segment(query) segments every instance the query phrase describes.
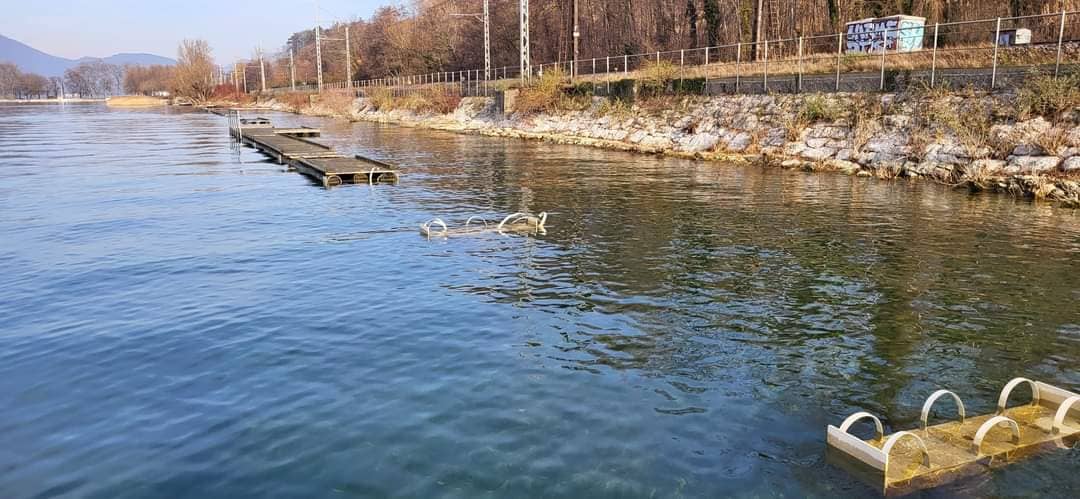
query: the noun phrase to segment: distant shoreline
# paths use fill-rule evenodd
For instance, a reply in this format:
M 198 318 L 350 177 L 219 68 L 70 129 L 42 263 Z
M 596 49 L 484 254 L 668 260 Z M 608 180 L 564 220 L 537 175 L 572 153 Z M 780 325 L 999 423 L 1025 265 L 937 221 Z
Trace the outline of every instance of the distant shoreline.
M 5 104 L 76 104 L 99 103 L 105 103 L 105 98 L 95 99 L 70 98 L 62 101 L 55 99 L 0 99 L 0 105 Z

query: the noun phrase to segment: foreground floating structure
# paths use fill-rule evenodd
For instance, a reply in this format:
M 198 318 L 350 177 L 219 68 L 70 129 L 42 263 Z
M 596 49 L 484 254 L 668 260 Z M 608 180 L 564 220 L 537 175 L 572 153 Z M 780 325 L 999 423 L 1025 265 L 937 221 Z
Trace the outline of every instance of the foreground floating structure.
M 1080 395 L 1048 384 L 1017 377 L 1001 390 L 995 414 L 967 417 L 963 403 L 959 396 L 949 390 L 938 390 L 927 399 L 922 409 L 919 429 L 885 435 L 881 421 L 869 413 L 859 412 L 850 416 L 838 427 L 829 425 L 827 429 L 829 461 L 844 468 L 875 486 L 881 486 L 884 494 L 905 494 L 983 472 L 1043 451 L 1058 448 L 1070 448 L 1080 437 Z M 928 420 L 932 408 L 941 399 L 951 399 L 957 408 L 957 420 L 930 426 Z M 1030 385 L 1033 400 L 1028 405 L 1006 408 L 1011 393 L 1018 385 Z M 863 440 L 848 432 L 854 424 L 864 420 L 873 421 L 876 433 L 875 439 Z
M 543 212 L 535 216 L 525 213 L 515 213 L 507 216 L 497 225 L 491 224 L 480 216 L 470 217 L 465 223 L 463 228 L 450 229 L 442 219 L 436 218 L 419 226 L 421 234 L 428 238 L 443 238 L 478 235 L 488 233 L 532 235 L 546 234 L 546 227 L 547 213 Z
M 255 148 L 278 162 L 310 177 L 327 188 L 337 186 L 344 183 L 365 184 L 397 183 L 399 179 L 398 172 L 390 164 L 358 155 L 351 158 L 340 155 L 329 146 L 311 139 L 321 135 L 321 129 L 307 127 L 291 128 L 274 128 L 267 118 L 241 118 L 238 113 L 226 114 L 230 119 L 229 128 L 230 134 L 239 144 Z

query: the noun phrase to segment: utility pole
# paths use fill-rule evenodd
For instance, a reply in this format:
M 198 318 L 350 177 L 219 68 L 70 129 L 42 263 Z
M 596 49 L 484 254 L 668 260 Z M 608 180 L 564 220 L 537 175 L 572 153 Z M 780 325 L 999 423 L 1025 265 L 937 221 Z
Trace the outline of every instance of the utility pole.
M 290 87 L 292 91 L 296 90 L 295 72 L 295 68 L 294 53 L 293 47 L 290 47 L 289 56 L 290 54 Z
M 319 23 L 319 14 L 318 1 L 316 0 L 315 4 L 316 8 L 315 16 L 316 24 L 315 28 L 316 46 L 317 70 L 317 87 L 319 92 L 321 93 L 323 88 L 323 72 L 321 46 L 321 29 Z
M 483 10 L 482 14 L 457 14 L 459 13 L 450 14 L 451 17 L 474 17 L 483 23 L 484 39 L 485 79 L 490 79 L 491 67 L 490 32 L 490 17 L 489 0 L 483 0 Z
M 348 23 L 345 27 L 345 44 L 346 66 L 346 88 L 352 88 L 352 68 L 350 44 L 349 29 Z
M 531 77 L 531 65 L 529 35 L 529 0 L 520 0 L 520 59 L 521 77 L 526 80 Z
M 573 59 L 571 65 L 571 78 L 575 77 L 577 74 L 577 63 L 579 56 L 579 40 L 580 36 L 579 23 L 579 17 L 578 0 L 573 0 L 573 30 L 572 34 L 573 42 Z
M 264 60 L 262 51 L 260 46 L 258 50 L 260 69 L 261 92 L 265 93 L 267 89 L 266 88 L 266 80 Z
M 764 0 L 757 0 L 757 7 L 755 29 L 755 40 L 754 51 L 755 59 L 760 59 L 761 44 L 763 37 L 762 28 L 763 18 Z
M 489 0 L 484 0 L 483 5 L 484 42 L 485 60 L 485 79 L 490 79 L 491 65 L 490 36 L 490 17 Z

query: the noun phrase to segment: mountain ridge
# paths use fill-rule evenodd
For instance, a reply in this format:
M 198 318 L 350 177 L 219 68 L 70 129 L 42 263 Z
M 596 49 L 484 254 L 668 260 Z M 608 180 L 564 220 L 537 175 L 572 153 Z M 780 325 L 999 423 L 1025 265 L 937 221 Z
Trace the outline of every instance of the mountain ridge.
M 124 52 L 105 57 L 83 57 L 76 59 L 69 59 L 48 54 L 29 45 L 0 34 L 0 62 L 9 62 L 15 64 L 22 71 L 40 74 L 47 77 L 54 76 L 62 76 L 65 71 L 84 62 L 103 61 L 107 63 L 120 65 L 129 64 L 151 65 L 155 64 L 166 65 L 173 65 L 177 62 L 172 59 L 154 54 L 135 52 Z

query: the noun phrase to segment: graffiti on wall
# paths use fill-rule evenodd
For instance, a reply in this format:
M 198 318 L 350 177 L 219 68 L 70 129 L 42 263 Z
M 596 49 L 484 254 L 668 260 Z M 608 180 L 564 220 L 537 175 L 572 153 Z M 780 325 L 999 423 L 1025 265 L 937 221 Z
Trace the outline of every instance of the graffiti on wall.
M 883 50 L 906 52 L 921 50 L 924 31 L 924 21 L 893 17 L 858 21 L 847 24 L 846 41 L 846 51 L 861 53 L 879 53 Z

